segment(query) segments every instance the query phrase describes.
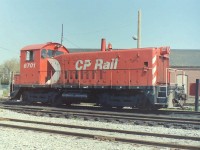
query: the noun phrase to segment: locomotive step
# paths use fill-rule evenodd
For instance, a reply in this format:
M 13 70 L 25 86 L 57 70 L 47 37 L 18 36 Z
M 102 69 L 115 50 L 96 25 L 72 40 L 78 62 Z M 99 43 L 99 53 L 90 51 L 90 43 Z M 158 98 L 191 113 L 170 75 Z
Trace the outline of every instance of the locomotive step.
M 166 103 L 167 101 L 167 97 L 157 97 L 157 103 Z
M 167 87 L 165 86 L 161 86 L 159 87 L 160 91 L 161 91 L 165 92 Z
M 166 91 L 159 91 L 158 93 L 158 97 L 166 97 Z

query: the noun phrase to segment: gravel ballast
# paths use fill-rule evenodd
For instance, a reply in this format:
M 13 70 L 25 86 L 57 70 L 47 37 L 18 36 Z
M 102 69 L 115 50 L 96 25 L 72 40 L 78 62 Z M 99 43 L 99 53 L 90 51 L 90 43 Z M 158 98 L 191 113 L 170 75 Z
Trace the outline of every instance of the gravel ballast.
M 111 150 L 132 149 L 161 149 L 160 146 L 156 148 L 151 146 L 135 144 L 130 144 L 114 142 L 102 141 L 71 136 L 66 136 L 47 133 L 37 132 L 24 130 L 20 130 L 8 128 L 0 127 L 1 132 L 0 133 L 0 149 L 4 150 L 5 149 L 14 150 L 23 149 L 46 149 L 59 150 L 63 149 L 84 150 L 89 149 L 102 150 L 107 149 Z M 153 127 L 134 125 L 129 125 L 109 123 L 93 121 L 85 121 L 73 119 L 56 118 L 42 117 L 33 116 L 25 114 L 18 113 L 8 110 L 0 109 L 0 117 L 9 118 L 37 121 L 66 124 L 87 126 L 116 129 L 124 130 L 139 131 L 146 132 L 170 134 L 176 135 L 193 136 L 200 137 L 200 131 L 198 130 L 168 129 L 170 128 L 157 127 Z M 172 141 L 171 139 L 163 138 L 146 137 L 135 135 L 129 135 L 128 137 L 139 139 L 143 139 L 154 140 L 162 142 L 171 142 L 176 143 L 183 144 L 187 145 L 188 144 L 196 146 L 200 146 L 200 141 L 180 140 L 175 139 Z M 8 121 L 1 121 L 1 123 L 9 124 L 24 125 L 22 126 L 28 125 L 34 127 L 41 127 L 55 130 L 68 131 L 73 131 L 75 132 L 80 130 L 61 127 L 51 127 L 43 125 L 30 124 L 19 123 L 15 123 Z M 107 135 L 114 136 L 125 137 L 128 135 L 121 135 L 117 133 L 111 133 Z M 84 133 L 89 133 L 89 132 L 93 133 L 94 131 L 87 130 L 81 131 Z M 104 135 L 101 131 L 96 132 L 95 130 L 95 134 Z M 167 148 L 161 148 L 166 150 Z

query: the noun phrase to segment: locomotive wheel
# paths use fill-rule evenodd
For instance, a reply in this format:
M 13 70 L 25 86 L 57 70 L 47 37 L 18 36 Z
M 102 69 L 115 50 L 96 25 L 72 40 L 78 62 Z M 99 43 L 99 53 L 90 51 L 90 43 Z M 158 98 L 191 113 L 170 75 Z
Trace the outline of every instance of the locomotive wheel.
M 123 109 L 123 106 L 118 106 L 115 108 L 119 109 Z
M 65 102 L 66 107 L 67 106 L 71 106 L 71 102 Z
M 23 101 L 23 94 L 21 94 L 19 98 L 20 101 Z
M 111 109 L 113 107 L 111 105 L 107 104 L 102 104 L 104 105 L 100 105 L 105 109 Z
M 142 97 L 139 101 L 137 105 L 137 106 L 140 110 L 144 110 L 149 109 L 148 101 L 146 97 L 144 95 L 140 96 Z
M 161 106 L 152 106 L 148 109 L 154 111 L 155 111 L 163 107 Z
M 141 110 L 145 110 L 152 111 L 157 110 L 161 108 L 160 106 L 156 106 L 150 102 L 150 100 L 148 98 L 144 97 L 140 102 L 138 106 L 139 109 Z
M 62 105 L 62 99 L 61 95 L 58 95 L 54 96 L 54 97 L 51 102 L 51 106 L 56 107 L 58 107 Z
M 21 94 L 19 99 L 22 101 L 26 101 L 27 103 L 28 99 L 27 92 L 22 92 L 22 94 Z

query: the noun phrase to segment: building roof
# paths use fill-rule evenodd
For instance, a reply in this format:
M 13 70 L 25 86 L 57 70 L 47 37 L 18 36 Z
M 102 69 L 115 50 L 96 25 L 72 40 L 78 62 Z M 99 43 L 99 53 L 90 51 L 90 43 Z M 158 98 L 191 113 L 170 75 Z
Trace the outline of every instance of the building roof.
M 70 53 L 81 52 L 88 52 L 101 51 L 101 49 L 93 48 L 68 48 L 68 49 Z
M 171 49 L 170 54 L 170 66 L 173 67 L 182 67 L 186 68 L 184 67 L 194 68 L 198 67 L 199 69 L 200 65 L 200 48 L 199 50 L 197 49 L 193 50 L 195 49 Z M 89 48 L 83 49 L 78 49 L 72 48 L 67 50 L 69 50 L 71 52 L 69 53 L 78 52 L 100 51 L 100 49 L 87 49 Z
M 170 66 L 173 67 L 200 67 L 200 48 L 199 50 L 195 50 L 187 49 L 186 50 L 180 49 L 171 49 L 170 58 Z

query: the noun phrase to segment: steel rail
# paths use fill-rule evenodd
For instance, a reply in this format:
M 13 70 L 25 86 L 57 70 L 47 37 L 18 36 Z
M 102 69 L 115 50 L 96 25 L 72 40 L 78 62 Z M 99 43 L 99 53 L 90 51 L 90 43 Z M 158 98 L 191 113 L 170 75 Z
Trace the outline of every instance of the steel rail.
M 0 117 L 0 121 L 10 121 L 15 122 L 28 123 L 35 124 L 46 125 L 60 127 L 74 128 L 79 129 L 96 130 L 108 132 L 115 132 L 127 134 L 132 134 L 139 135 L 152 136 L 168 138 L 180 139 L 191 140 L 200 141 L 200 137 L 183 136 L 177 135 L 166 134 L 152 133 L 143 132 L 133 131 L 126 130 L 110 129 L 106 128 L 90 127 L 76 125 L 62 124 L 57 123 L 53 123 L 38 121 L 25 120 L 19 119 L 8 118 L 4 118 Z
M 160 109 L 162 110 L 151 111 L 143 110 L 133 109 L 129 109 L 117 110 L 113 108 L 113 109 L 109 111 L 115 112 L 132 113 L 139 113 L 143 114 L 146 113 L 150 113 L 164 115 L 176 114 L 189 115 L 196 115 L 196 116 L 200 115 L 200 112 L 189 111 L 185 110 L 187 111 L 181 110 L 164 110 Z M 8 105 L 6 106 L 12 105 L 26 107 L 26 105 L 20 102 L 15 102 L 6 100 L 8 101 L 4 102 L 0 102 L 0 105 Z M 70 107 L 74 108 L 72 107 L 85 108 L 83 109 L 87 108 L 89 109 L 93 108 L 96 108 L 102 110 L 102 108 L 100 107 L 88 106 L 90 107 L 86 106 L 84 106 L 74 105 Z M 36 104 L 37 107 L 41 107 L 42 106 L 38 104 L 37 106 Z M 34 105 L 29 105 L 32 106 Z M 35 104 L 34 106 L 35 108 Z M 41 108 L 37 108 L 39 109 Z
M 181 114 L 185 115 L 186 113 L 186 115 L 190 114 L 191 115 L 200 115 L 200 112 L 189 111 L 185 110 L 186 111 L 182 110 L 157 110 L 158 112 L 163 113 L 177 114 Z
M 175 123 L 179 124 L 183 124 L 200 125 L 200 119 L 193 119 L 183 118 L 171 117 L 151 116 L 128 114 L 129 115 L 123 114 L 117 114 L 101 112 L 93 112 L 95 111 L 89 112 L 80 111 L 72 110 L 73 111 L 68 110 L 62 111 L 64 110 L 47 110 L 43 109 L 39 110 L 40 109 L 33 110 L 32 108 L 28 108 L 27 110 L 23 108 L 24 111 L 33 111 L 37 112 L 46 113 L 52 114 L 67 115 L 63 113 L 69 113 L 69 114 L 74 116 L 76 115 L 84 117 L 96 117 L 101 118 L 114 119 L 123 120 L 125 119 L 130 121 L 130 120 L 134 121 L 138 120 L 143 121 L 149 121 L 160 122 L 171 123 L 175 124 Z M 18 110 L 22 109 L 22 108 L 5 108 L 7 109 L 14 110 Z M 1 106 L 0 108 L 2 108 Z
M 179 110 L 158 110 L 154 111 L 140 110 L 127 109 L 119 110 L 113 109 L 106 112 L 109 113 L 122 113 L 132 115 L 146 115 L 150 113 L 150 115 L 161 115 L 165 116 L 170 115 L 188 115 L 188 117 L 193 117 L 190 115 L 193 115 L 197 117 L 198 118 L 200 118 L 200 112 L 185 111 Z M 84 108 L 84 112 L 85 111 L 91 111 L 92 108 L 93 109 L 95 109 L 96 113 L 99 112 L 105 111 L 107 110 L 103 110 L 99 107 L 94 107 L 80 106 L 72 106 L 72 107 L 68 109 L 75 109 L 73 108 L 75 107 L 76 111 L 78 111 L 77 108 L 81 109 L 82 108 Z M 29 108 L 31 107 L 39 110 L 45 108 L 43 107 L 45 106 L 31 106 L 30 104 L 30 106 L 16 105 L 10 104 L 12 105 L 6 104 L 4 104 L 0 103 L 1 106 L 2 104 L 2 107 L 11 107 L 13 106 L 26 108 L 29 107 Z M 67 108 L 52 108 L 51 106 L 51 110 L 55 110 L 57 111 L 59 109 L 63 111 L 67 111 Z M 91 109 L 89 110 L 86 110 L 86 108 Z M 46 108 L 49 108 L 47 107 L 49 106 L 45 107 Z M 73 110 L 69 110 L 71 111 Z
M 24 110 L 28 109 L 27 110 L 31 109 L 30 110 L 36 109 L 35 110 L 33 110 L 38 112 L 38 111 L 50 113 L 54 112 L 58 114 L 69 113 L 79 114 L 79 112 L 81 113 L 90 114 L 97 115 L 95 114 L 106 115 L 118 116 L 129 117 L 137 117 L 157 119 L 166 119 L 178 121 L 177 120 L 183 121 L 183 119 L 185 123 L 185 121 L 192 122 L 190 121 L 196 122 L 194 121 L 199 122 L 200 122 L 200 119 L 188 118 L 169 117 L 163 116 L 150 115 L 138 114 L 123 113 L 117 112 L 110 112 L 96 111 L 80 110 L 71 110 L 71 109 L 69 110 L 63 109 L 41 108 L 24 107 L 20 106 L 21 107 L 15 106 L 15 108 L 12 108 L 12 105 L 11 108 L 7 108 L 11 106 L 0 106 L 0 108 L 3 108 L 15 110 L 23 108 Z M 19 108 L 16 108 L 17 107 Z
M 5 124 L 0 123 L 0 126 L 3 127 L 19 129 L 26 130 L 37 131 L 47 133 L 55 134 L 68 135 L 82 137 L 93 139 L 104 140 L 120 142 L 131 143 L 135 143 L 145 145 L 143 144 L 148 145 L 158 146 L 165 147 L 175 148 L 184 149 L 188 149 L 199 150 L 200 148 L 199 146 L 186 145 L 178 144 L 167 143 L 152 141 L 141 140 L 130 138 L 124 138 L 108 136 L 97 135 L 93 134 L 89 134 L 77 132 L 61 131 L 49 129 L 39 128 L 33 127 L 21 126 L 17 125 Z

